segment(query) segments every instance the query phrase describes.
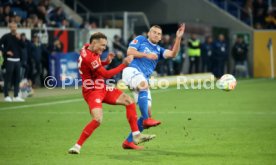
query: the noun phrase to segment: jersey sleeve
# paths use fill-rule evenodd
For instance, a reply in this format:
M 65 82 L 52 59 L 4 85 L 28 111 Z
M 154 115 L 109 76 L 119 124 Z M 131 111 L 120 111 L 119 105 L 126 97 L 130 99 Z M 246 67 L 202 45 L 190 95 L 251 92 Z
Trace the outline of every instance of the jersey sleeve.
M 123 70 L 126 66 L 125 64 L 121 64 L 115 68 L 108 70 L 107 70 L 102 66 L 99 67 L 96 71 L 98 74 L 105 78 L 111 78 Z
M 141 36 L 138 36 L 129 43 L 129 48 L 133 48 L 137 50 L 138 50 L 142 42 L 145 38 L 146 37 L 139 35 Z
M 165 54 L 166 50 L 167 51 L 169 50 L 162 47 L 160 47 L 160 56 L 162 59 L 166 59 Z

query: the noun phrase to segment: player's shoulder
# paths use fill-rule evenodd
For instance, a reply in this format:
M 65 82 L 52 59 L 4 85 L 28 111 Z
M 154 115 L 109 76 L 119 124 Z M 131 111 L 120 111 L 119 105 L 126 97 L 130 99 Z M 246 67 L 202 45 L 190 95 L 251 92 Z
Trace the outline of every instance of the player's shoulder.
M 148 39 L 144 36 L 140 35 L 136 37 L 135 37 L 130 44 L 136 44 L 140 42 L 143 42 Z
M 89 44 L 85 44 L 82 48 L 80 52 L 80 57 L 81 55 L 82 59 L 89 62 L 89 61 L 93 61 L 99 59 L 99 56 L 96 54 L 92 52 L 88 49 Z

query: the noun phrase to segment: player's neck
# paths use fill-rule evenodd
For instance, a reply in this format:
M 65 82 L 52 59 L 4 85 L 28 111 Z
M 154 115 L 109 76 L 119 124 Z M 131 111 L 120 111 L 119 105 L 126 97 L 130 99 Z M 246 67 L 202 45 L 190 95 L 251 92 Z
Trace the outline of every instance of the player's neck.
M 87 48 L 89 50 L 94 53 L 95 53 L 93 48 L 92 48 L 90 44 Z
M 153 45 L 157 45 L 157 43 L 152 42 L 148 37 L 148 41 Z

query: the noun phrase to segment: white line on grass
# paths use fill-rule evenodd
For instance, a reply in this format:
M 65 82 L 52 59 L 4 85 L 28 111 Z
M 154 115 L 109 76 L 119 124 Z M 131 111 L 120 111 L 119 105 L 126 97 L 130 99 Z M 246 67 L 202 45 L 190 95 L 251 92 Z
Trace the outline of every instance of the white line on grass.
M 60 101 L 56 101 L 44 103 L 32 104 L 28 105 L 14 106 L 12 107 L 0 108 L 0 111 L 10 110 L 15 109 L 19 109 L 28 108 L 35 107 L 46 106 L 60 104 L 75 102 L 78 102 L 84 99 L 80 98 L 82 99 L 78 98 L 80 99 L 73 99 Z
M 47 106 L 61 104 L 75 102 L 83 101 L 83 98 L 79 98 L 77 99 L 73 99 L 61 101 L 56 101 L 44 103 L 40 103 L 34 104 L 24 105 L 9 107 L 0 108 L 0 111 L 13 110 L 27 108 L 38 107 L 43 106 Z M 155 90 L 152 91 L 152 93 L 160 93 L 172 91 L 177 89 L 171 88 L 171 89 Z
M 83 98 L 78 98 L 80 99 L 75 99 L 60 101 L 56 101 L 44 103 L 33 104 L 17 106 L 9 107 L 0 108 L 0 111 L 13 110 L 17 109 L 30 108 L 34 107 L 45 106 L 61 104 L 73 102 L 78 102 L 83 100 Z M 178 89 L 174 87 L 173 88 L 165 89 L 152 90 L 151 93 L 163 93 L 176 90 Z M 258 80 L 254 80 L 246 81 L 248 80 L 243 80 L 243 83 L 248 83 L 253 81 L 256 82 L 254 81 L 259 81 L 268 80 L 266 79 L 256 79 Z

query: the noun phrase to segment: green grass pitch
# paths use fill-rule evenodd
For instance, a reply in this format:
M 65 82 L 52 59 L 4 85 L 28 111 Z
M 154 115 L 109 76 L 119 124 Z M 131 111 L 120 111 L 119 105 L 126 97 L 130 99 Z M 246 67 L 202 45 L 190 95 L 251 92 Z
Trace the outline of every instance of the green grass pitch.
M 0 165 L 45 164 L 49 165 L 72 164 L 95 164 L 100 165 L 109 164 L 113 165 L 154 164 L 175 165 L 184 164 L 199 165 L 203 164 L 212 165 L 226 165 L 230 164 L 251 165 L 276 165 L 276 80 L 256 79 L 254 80 L 240 80 L 235 91 L 225 92 L 217 89 L 213 90 L 177 90 L 175 86 L 168 89 L 152 91 L 153 103 L 153 117 L 163 122 L 160 126 L 146 130 L 145 133 L 153 133 L 157 135 L 156 139 L 144 144 L 145 150 L 141 151 L 123 150 L 121 144 L 129 132 L 129 128 L 126 118 L 124 107 L 104 105 L 104 119 L 102 124 L 86 142 L 83 147 L 80 155 L 70 155 L 66 152 L 76 141 L 85 125 L 91 119 L 86 104 L 82 99 L 81 90 L 50 90 L 44 89 L 39 93 L 48 93 L 44 95 L 29 98 L 26 103 L 6 103 L 0 102 Z

